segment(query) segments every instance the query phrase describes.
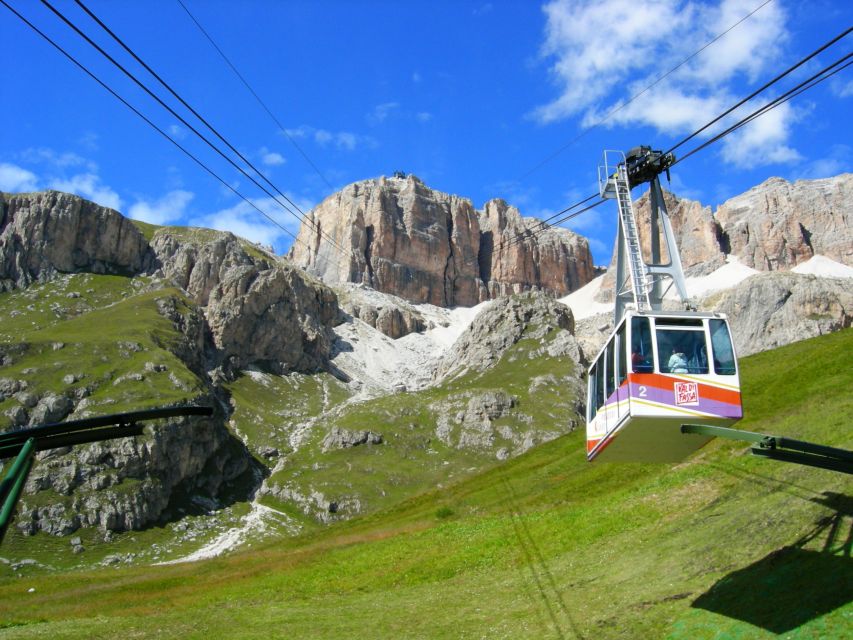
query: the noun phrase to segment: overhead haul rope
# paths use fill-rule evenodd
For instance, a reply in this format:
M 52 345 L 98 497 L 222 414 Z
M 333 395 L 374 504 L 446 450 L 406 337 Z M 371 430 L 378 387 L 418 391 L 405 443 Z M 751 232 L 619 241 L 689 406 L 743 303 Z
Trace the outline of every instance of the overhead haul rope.
M 687 153 L 676 161 L 672 166 L 681 162 L 710 145 L 722 139 L 753 120 L 797 96 L 846 68 L 852 63 L 842 64 L 850 59 L 853 54 L 847 54 L 773 100 Z M 710 127 L 759 94 L 778 82 L 796 69 L 846 36 L 853 30 L 852 26 L 836 36 L 749 95 L 680 141 L 665 153 L 671 152 Z M 574 213 L 552 224 L 542 221 L 546 226 L 532 232 L 526 236 L 515 238 L 507 247 L 539 235 L 544 231 L 604 202 L 603 200 L 589 207 Z M 567 211 L 594 198 L 597 194 L 592 195 L 562 211 Z
M 108 34 L 166 89 L 222 142 L 257 174 L 273 189 L 302 215 L 300 221 L 305 222 L 304 212 L 285 194 L 279 189 L 237 149 L 212 125 L 177 93 L 166 81 L 143 60 L 114 32 L 80 0 L 74 1 Z M 42 0 L 44 4 L 53 10 L 53 8 L 46 0 Z M 70 21 L 65 22 L 70 25 Z
M 46 0 L 40 1 L 70 28 L 88 43 L 173 116 L 186 126 L 198 137 L 281 207 L 301 222 L 307 221 L 303 213 L 301 217 L 280 200 L 242 167 L 212 142 L 203 134 L 167 104 L 146 85 L 95 42 L 70 20 Z M 263 175 L 198 114 L 174 92 L 172 93 L 186 106 L 231 149 L 256 172 L 267 180 Z M 120 42 L 144 67 L 171 91 L 170 87 L 125 45 Z M 344 251 L 333 239 L 326 238 L 338 251 Z M 116 39 L 118 38 L 102 23 L 98 21 L 101 26 Z M 88 12 L 96 19 L 95 15 Z
M 265 218 L 292 238 L 297 242 L 302 242 L 289 230 L 265 212 L 225 180 L 217 174 L 177 141 L 148 118 L 110 87 L 74 57 L 11 6 L 4 0 L 0 0 L 0 4 L 4 6 L 31 29 L 51 45 L 76 66 L 101 86 L 126 107 L 175 146 L 193 161 L 232 192 L 238 196 Z
M 692 59 L 712 45 L 749 18 L 773 0 L 765 0 L 765 1 L 732 25 L 685 58 L 675 66 L 660 76 L 650 84 L 623 103 L 611 110 L 603 117 L 582 131 L 563 146 L 521 176 L 524 179 L 555 158 L 587 134 L 588 132 L 606 122 L 609 118 L 648 91 Z
M 222 58 L 228 66 L 239 79 L 242 83 L 296 149 L 330 190 L 334 193 L 334 188 L 325 176 L 296 141 L 273 113 L 270 109 L 213 39 L 211 35 L 207 32 L 198 20 L 189 10 L 185 3 L 181 0 L 176 0 L 196 26 Z
M 745 103 L 764 91 L 825 50 L 849 34 L 853 29 L 853 27 L 850 27 L 784 71 L 755 91 L 741 100 L 718 116 L 710 121 L 670 148 L 664 153 L 670 153 L 685 143 L 710 127 Z
M 65 22 L 100 52 L 118 67 L 127 75 L 165 108 L 187 126 L 217 152 L 251 180 L 277 203 L 293 215 L 296 215 L 263 187 L 240 167 L 226 156 L 207 139 L 163 102 L 132 75 L 127 71 L 111 57 L 93 42 L 66 18 L 54 8 L 45 0 L 41 1 Z M 848 28 L 846 31 L 827 43 L 798 63 L 775 78 L 758 90 L 701 128 L 680 142 L 672 148 L 674 149 L 683 144 L 690 139 L 719 120 L 745 102 L 774 84 L 787 75 L 796 68 L 800 66 L 810 59 L 848 34 L 853 28 Z M 594 198 L 597 194 L 592 194 L 592 195 L 570 206 L 547 219 L 538 223 L 542 227 L 538 230 L 529 231 L 526 235 L 516 238 L 500 248 L 506 249 L 516 245 L 525 240 L 528 239 L 534 238 L 547 229 L 561 223 L 573 218 L 579 214 L 603 204 L 604 200 L 602 200 L 562 218 L 552 224 L 548 224 L 549 221 L 558 216 L 585 203 Z M 691 151 L 688 155 L 683 157 L 680 161 L 682 161 L 690 155 L 692 155 L 701 149 L 718 140 L 757 117 L 781 103 L 777 102 L 774 102 L 749 116 L 745 119 L 732 127 L 728 130 L 717 136 L 712 140 Z M 191 157 L 194 161 L 199 162 L 195 157 L 190 154 L 180 145 L 154 125 L 153 125 L 160 132 L 177 146 Z M 65 55 L 88 73 L 92 75 L 91 73 L 83 67 L 74 59 L 51 40 L 48 37 L 48 41 L 59 49 Z M 806 86 L 796 93 L 787 96 L 785 101 L 801 93 L 826 78 L 824 77 L 814 82 L 813 84 Z M 85 7 L 79 0 L 76 0 L 79 4 L 115 38 L 119 39 L 89 11 Z M 33 28 L 35 28 L 18 13 L 11 8 L 4 0 L 3 5 L 11 10 L 20 18 Z M 341 251 L 343 250 L 332 238 L 327 238 L 330 242 L 337 250 Z M 287 230 L 281 225 L 275 221 L 276 226 L 286 231 L 290 236 L 295 237 L 291 232 Z M 120 97 L 103 83 L 93 76 L 92 77 L 95 79 L 117 97 Z M 249 202 L 254 208 L 260 212 L 259 208 L 241 195 L 240 197 Z M 708 43 L 705 48 L 721 37 L 725 32 L 713 40 Z M 147 68 L 147 65 L 131 52 L 143 66 Z M 137 111 L 134 108 L 133 110 L 144 119 L 151 124 L 149 120 L 143 116 Z M 845 66 L 835 70 L 830 76 L 839 71 L 849 65 L 845 65 Z M 272 221 L 272 217 L 262 212 L 264 217 Z M 159 77 L 149 68 L 149 71 L 162 82 Z M 222 182 L 225 182 L 223 180 L 214 174 L 215 177 Z M 752 12 L 753 13 L 765 5 L 762 5 Z M 36 31 L 46 38 L 46 36 L 36 29 Z M 196 114 L 206 125 L 206 121 Z M 127 102 L 121 99 L 124 104 L 130 106 Z M 192 111 L 195 112 L 189 105 L 185 105 Z M 206 166 L 202 165 L 206 170 L 210 171 Z M 237 193 L 234 189 L 227 185 L 233 191 Z M 738 23 L 729 28 L 729 30 L 738 24 Z M 129 50 L 123 43 L 120 44 Z M 701 49 L 694 54 L 693 54 L 694 55 L 698 54 Z M 255 171 L 262 175 L 256 168 Z M 681 64 L 683 64 L 688 60 L 684 60 Z M 207 126 L 213 130 L 213 128 L 208 125 Z M 178 99 L 181 98 L 175 94 Z M 746 19 L 747 15 L 741 22 Z M 233 148 L 229 143 L 229 147 Z M 171 90 L 171 89 L 166 85 Z
M 701 150 L 727 136 L 762 115 L 772 110 L 836 74 L 851 65 L 853 61 L 849 61 L 853 53 L 844 56 L 770 102 L 754 111 L 723 131 L 696 147 L 680 158 L 670 166 L 674 166 Z M 842 65 L 844 61 L 848 62 Z

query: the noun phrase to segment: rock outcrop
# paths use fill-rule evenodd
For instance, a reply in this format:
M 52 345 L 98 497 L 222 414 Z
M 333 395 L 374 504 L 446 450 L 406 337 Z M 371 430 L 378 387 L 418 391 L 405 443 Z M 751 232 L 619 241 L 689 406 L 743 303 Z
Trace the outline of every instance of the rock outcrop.
M 791 183 L 779 178 L 771 178 L 743 194 L 729 200 L 719 207 L 715 217 L 720 229 L 724 252 L 738 257 L 742 263 L 761 271 L 788 270 L 816 255 L 822 255 L 842 264 L 853 265 L 853 174 L 847 173 L 832 178 L 813 180 L 804 180 Z
M 343 449 L 350 448 L 362 445 L 378 445 L 383 443 L 383 435 L 369 430 L 362 430 L 354 431 L 333 427 L 323 440 L 321 451 L 326 452 L 337 449 Z
M 49 280 L 58 273 L 71 273 L 84 272 L 129 275 L 145 272 L 153 267 L 154 255 L 143 235 L 130 221 L 117 212 L 69 194 L 53 191 L 12 195 L 0 192 L 0 291 L 25 287 L 34 282 Z
M 261 271 L 253 265 L 231 269 L 211 293 L 206 313 L 215 344 L 226 356 L 234 367 L 243 368 L 254 362 L 274 363 L 284 370 L 315 371 L 323 368 L 329 357 L 332 341 L 331 327 L 339 322 L 340 314 L 334 293 L 325 286 L 310 284 L 300 272 L 283 264 Z
M 490 296 L 494 298 L 536 289 L 558 296 L 566 295 L 587 283 L 596 275 L 592 263 L 587 240 L 570 231 L 559 227 L 544 228 L 540 221 L 530 218 L 522 218 L 518 210 L 499 198 L 487 202 L 481 215 L 482 241 L 480 255 L 481 269 Z
M 68 194 L 47 192 L 15 195 L 0 194 L 0 288 L 29 301 L 38 297 L 21 290 L 34 283 L 66 280 L 80 273 L 111 274 L 129 277 L 137 294 L 163 289 L 165 293 L 153 300 L 157 311 L 171 322 L 174 332 L 157 328 L 153 349 L 166 349 L 177 357 L 196 378 L 178 376 L 161 364 L 147 362 L 144 370 L 112 371 L 71 391 L 56 392 L 42 381 L 0 378 L 0 399 L 3 423 L 13 428 L 86 416 L 93 393 L 104 401 L 96 404 L 99 414 L 119 396 L 124 407 L 139 401 L 150 407 L 151 397 L 134 398 L 133 384 L 144 394 L 149 377 L 162 376 L 166 386 L 185 392 L 188 398 L 219 405 L 222 378 L 254 363 L 280 371 L 317 371 L 326 367 L 332 342 L 332 327 L 343 318 L 334 293 L 326 286 L 260 248 L 229 233 L 201 229 L 157 228 L 149 241 L 137 226 L 117 212 Z M 111 441 L 43 454 L 31 475 L 18 524 L 28 534 L 40 530 L 63 535 L 85 525 L 110 530 L 140 528 L 168 516 L 168 505 L 180 491 L 214 500 L 225 485 L 248 469 L 251 459 L 243 444 L 226 429 L 227 416 L 219 414 L 215 420 L 176 422 L 155 429 L 147 438 Z M 12 365 L 27 355 L 27 345 L 3 344 L 0 367 Z M 125 361 L 142 349 L 139 344 L 118 345 L 117 353 Z M 87 303 L 74 308 L 81 316 L 99 309 Z M 81 377 L 67 373 L 62 384 L 74 385 Z M 85 348 L 89 335 L 82 334 L 73 348 Z M 103 296 L 107 307 L 119 300 Z M 54 343 L 53 350 L 64 348 L 64 343 Z
M 842 264 L 853 266 L 853 174 L 843 174 L 832 178 L 791 182 L 778 178 L 771 178 L 742 194 L 726 201 L 713 214 L 711 208 L 664 191 L 664 196 L 686 275 L 695 276 L 707 274 L 722 266 L 728 256 L 733 256 L 743 264 L 760 271 L 787 271 L 819 254 Z M 649 229 L 650 207 L 648 192 L 634 202 L 642 250 L 648 262 L 651 255 Z M 615 274 L 615 253 L 598 297 L 601 302 L 612 300 Z M 663 262 L 669 259 L 664 250 Z
M 458 339 L 439 364 L 434 375 L 436 381 L 460 375 L 468 371 L 484 371 L 497 363 L 506 351 L 524 337 L 539 340 L 553 331 L 559 332 L 547 347 L 551 355 L 567 355 L 576 362 L 581 362 L 581 352 L 574 338 L 574 319 L 568 307 L 540 293 L 527 293 L 498 300 L 478 316 Z
M 162 274 L 188 293 L 197 305 L 206 306 L 211 292 L 221 283 L 232 269 L 243 267 L 256 267 L 260 270 L 270 269 L 277 260 L 261 255 L 252 256 L 245 249 L 246 242 L 227 232 L 219 232 L 202 229 L 171 229 L 167 227 L 158 230 L 154 235 L 151 245 L 159 263 Z
M 742 357 L 849 327 L 853 324 L 853 292 L 850 279 L 822 277 L 792 272 L 758 273 L 730 287 L 695 300 L 698 310 L 725 313 L 729 320 L 738 357 Z M 604 345 L 613 328 L 611 312 L 585 318 L 577 322 L 577 338 L 587 359 L 592 359 Z M 683 310 L 683 305 L 668 299 L 663 306 L 668 310 Z
M 429 189 L 413 175 L 405 179 L 384 177 L 352 184 L 323 201 L 308 216 L 288 257 L 297 265 L 331 285 L 347 282 L 362 283 L 413 302 L 445 306 L 471 306 L 490 298 L 535 289 L 562 296 L 590 281 L 594 272 L 587 241 L 565 229 L 541 231 L 536 220 L 521 218 L 518 210 L 497 199 L 489 202 L 481 213 L 468 200 Z
M 400 298 L 389 294 L 379 294 L 373 290 L 360 285 L 340 286 L 338 293 L 340 305 L 343 311 L 373 327 L 392 339 L 397 339 L 409 334 L 421 332 L 429 328 L 429 324 L 415 306 Z
M 341 318 L 334 294 L 327 287 L 309 278 L 286 263 L 227 232 L 187 228 L 159 228 L 149 243 L 135 224 L 117 212 L 70 194 L 49 191 L 29 194 L 0 194 L 0 291 L 25 287 L 34 282 L 51 280 L 60 274 L 81 272 L 157 276 L 178 286 L 201 308 L 219 353 L 210 368 L 224 362 L 239 367 L 255 361 L 278 364 L 281 369 L 316 370 L 327 360 L 331 343 L 331 329 Z
M 725 313 L 729 317 L 738 357 L 742 357 L 820 335 L 850 327 L 853 323 L 853 290 L 850 279 L 825 278 L 788 272 L 752 276 L 735 286 L 702 301 L 702 307 Z
M 216 496 L 221 487 L 236 478 L 248 468 L 248 457 L 233 450 L 237 445 L 220 420 L 188 418 L 173 420 L 152 430 L 146 436 L 94 443 L 76 448 L 73 453 L 60 449 L 41 453 L 29 476 L 26 493 L 20 504 L 15 526 L 30 535 L 40 530 L 56 535 L 70 534 L 83 526 L 115 531 L 137 529 L 162 519 L 176 490 L 188 495 Z M 47 489 L 62 497 L 45 505 L 42 500 L 34 500 L 34 495 Z

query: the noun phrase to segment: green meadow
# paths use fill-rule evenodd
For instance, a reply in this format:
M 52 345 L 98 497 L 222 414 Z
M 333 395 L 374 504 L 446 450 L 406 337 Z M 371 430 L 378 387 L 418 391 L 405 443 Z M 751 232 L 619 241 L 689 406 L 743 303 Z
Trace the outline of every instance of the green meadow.
M 581 429 L 472 476 L 452 480 L 375 513 L 207 561 L 174 565 L 45 572 L 0 577 L 0 637 L 5 638 L 564 638 L 844 638 L 853 636 L 853 483 L 847 475 L 753 457 L 745 444 L 717 440 L 678 465 L 588 464 Z M 847 330 L 742 359 L 741 372 L 746 416 L 740 428 L 852 449 L 853 330 Z

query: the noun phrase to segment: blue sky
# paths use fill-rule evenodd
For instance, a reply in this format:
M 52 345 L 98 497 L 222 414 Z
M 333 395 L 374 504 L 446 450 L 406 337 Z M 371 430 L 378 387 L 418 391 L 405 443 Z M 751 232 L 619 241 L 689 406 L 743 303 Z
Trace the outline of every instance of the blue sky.
M 771 0 L 735 29 L 570 145 L 577 136 L 761 4 L 764 0 L 548 2 L 350 2 L 182 0 L 288 131 L 286 136 L 238 80 L 176 0 L 83 1 L 275 184 L 305 211 L 345 184 L 402 170 L 416 175 L 433 188 L 470 198 L 478 209 L 490 198 L 502 197 L 529 216 L 547 217 L 596 191 L 596 170 L 603 149 L 626 149 L 639 144 L 667 148 L 853 23 L 853 4 L 847 2 Z M 0 191 L 23 191 L 51 188 L 74 192 L 131 216 L 160 224 L 191 224 L 227 229 L 286 251 L 293 240 L 187 158 L 49 46 L 4 7 L 0 8 L 5 53 L 0 59 Z M 676 167 L 670 189 L 713 207 L 773 175 L 791 180 L 829 176 L 851 170 L 853 72 L 846 70 Z M 186 127 L 151 100 L 35 0 L 6 0 L 293 234 L 300 223 L 196 138 Z M 189 121 L 190 117 L 71 0 L 55 0 L 53 4 L 148 84 Z M 608 263 L 615 230 L 616 206 L 606 204 L 572 221 L 574 229 L 590 238 L 597 264 Z M 769 99 L 852 50 L 850 35 L 767 94 Z M 318 169 L 307 163 L 288 137 L 295 141 Z

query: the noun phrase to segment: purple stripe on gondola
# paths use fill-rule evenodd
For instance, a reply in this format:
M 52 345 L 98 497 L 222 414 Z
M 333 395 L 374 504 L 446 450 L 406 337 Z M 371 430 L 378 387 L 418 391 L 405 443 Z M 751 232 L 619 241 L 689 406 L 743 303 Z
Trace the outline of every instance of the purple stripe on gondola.
M 674 391 L 650 386 L 631 384 L 631 396 L 640 400 L 663 404 L 678 409 L 683 409 L 687 411 L 697 411 L 729 418 L 742 418 L 742 410 L 740 405 L 702 398 L 700 389 L 698 404 L 677 404 Z M 641 386 L 645 391 L 641 396 Z

